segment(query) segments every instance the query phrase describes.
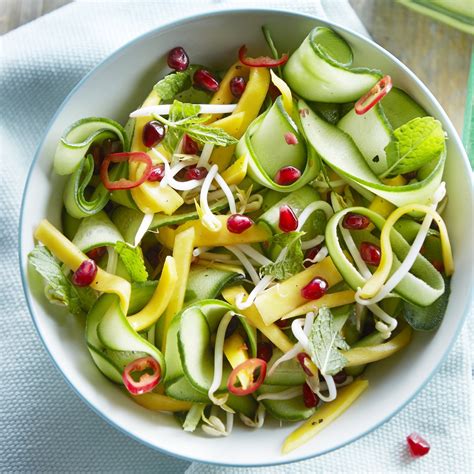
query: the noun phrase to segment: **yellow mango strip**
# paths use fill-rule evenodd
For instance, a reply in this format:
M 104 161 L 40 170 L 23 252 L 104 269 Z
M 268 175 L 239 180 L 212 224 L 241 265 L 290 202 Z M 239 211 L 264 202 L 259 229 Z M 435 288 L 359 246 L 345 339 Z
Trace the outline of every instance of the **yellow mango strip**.
M 385 218 L 389 216 L 396 208 L 393 204 L 379 196 L 375 196 L 369 206 L 369 209 L 376 212 L 380 215 Z M 372 227 L 373 229 L 373 224 Z
M 212 123 L 212 128 L 218 128 L 223 130 L 232 136 L 238 138 L 245 116 L 244 112 L 240 112 L 240 113 L 228 115 L 228 116 L 216 121 Z
M 188 411 L 192 406 L 192 402 L 176 400 L 170 397 L 157 393 L 153 392 L 150 392 L 135 396 L 134 395 L 130 395 L 133 401 L 139 405 L 149 410 L 163 412 L 161 411 L 172 412 Z
M 398 175 L 392 178 L 387 178 L 382 180 L 383 183 L 390 186 L 402 186 L 406 184 L 408 182 L 407 181 L 402 175 Z
M 214 232 L 205 227 L 200 220 L 193 220 L 181 225 L 175 230 L 168 228 L 161 228 L 156 238 L 166 247 L 172 249 L 176 246 L 175 241 L 175 237 L 181 232 L 187 229 L 193 228 L 195 232 L 195 236 L 194 245 L 197 247 L 211 244 L 215 247 L 220 246 L 225 246 L 248 243 L 256 243 L 266 241 L 271 237 L 271 233 L 266 225 L 262 224 L 255 224 L 240 234 L 236 234 L 228 231 L 226 225 L 228 216 L 214 216 L 220 221 L 221 225 L 220 230 Z
M 161 187 L 159 182 L 146 182 L 131 190 L 132 197 L 139 208 L 143 213 L 152 213 L 163 212 L 168 215 L 173 214 L 184 202 L 180 195 L 173 189 L 169 186 Z M 135 120 L 135 127 L 131 147 L 131 151 L 147 152 L 148 148 L 143 144 L 142 139 L 143 128 L 150 119 L 150 117 L 137 117 Z M 159 105 L 161 99 L 153 89 L 142 105 L 142 107 Z M 140 164 L 136 163 L 130 163 L 129 168 L 130 179 L 135 181 L 140 170 Z
M 382 229 L 380 237 L 381 249 L 381 258 L 380 263 L 376 270 L 360 290 L 360 297 L 367 299 L 374 297 L 380 290 L 386 281 L 390 274 L 393 262 L 393 252 L 390 240 L 390 234 L 395 223 L 404 215 L 413 212 L 419 212 L 425 214 L 430 215 L 438 225 L 439 229 L 443 261 L 446 275 L 449 276 L 454 272 L 454 265 L 449 238 L 445 223 L 439 214 L 430 207 L 418 204 L 409 204 L 396 209 L 387 219 Z
M 43 219 L 35 230 L 34 237 L 43 244 L 51 251 L 53 255 L 66 265 L 70 270 L 75 271 L 80 266 L 82 262 L 90 258 L 86 255 L 47 220 Z M 89 286 L 95 290 L 107 293 L 113 293 L 119 296 L 122 311 L 126 314 L 128 309 L 131 291 L 131 286 L 129 282 L 122 278 L 107 272 L 98 267 L 96 276 L 94 280 Z
M 342 281 L 342 277 L 339 273 L 330 257 L 326 257 L 325 259 L 288 279 L 277 284 L 261 293 L 255 300 L 255 305 L 266 325 L 271 324 L 309 301 L 301 296 L 301 289 L 307 285 L 310 281 L 316 277 L 320 277 L 325 279 L 330 287 Z
M 249 79 L 244 92 L 239 101 L 232 115 L 236 115 L 244 111 L 244 118 L 242 122 L 241 128 L 235 136 L 235 138 L 241 138 L 252 121 L 257 117 L 266 96 L 270 82 L 270 74 L 267 68 L 250 68 L 250 72 Z M 220 172 L 226 169 L 229 165 L 235 149 L 235 144 L 227 147 L 215 148 L 210 159 L 211 162 L 218 165 Z
M 248 156 L 244 155 L 238 159 L 231 165 L 221 173 L 222 178 L 225 180 L 228 185 L 236 185 L 240 184 L 247 175 L 248 167 Z
M 241 314 L 256 328 L 263 334 L 277 347 L 283 352 L 288 352 L 294 345 L 282 330 L 274 324 L 266 325 L 257 309 L 253 306 L 243 310 L 239 310 L 239 314 Z M 234 287 L 229 287 L 222 290 L 222 296 L 230 304 L 234 305 L 237 295 L 242 294 L 245 301 L 249 295 L 242 286 L 232 286 Z
M 244 362 L 249 359 L 248 354 L 248 349 L 246 344 L 243 338 L 238 332 L 234 332 L 231 336 L 225 339 L 224 346 L 224 353 L 233 369 Z M 244 371 L 239 371 L 238 377 L 242 387 L 247 388 L 251 382 L 250 377 L 248 373 Z
M 345 290 L 343 291 L 324 295 L 323 297 L 317 300 L 309 301 L 287 314 L 281 318 L 283 320 L 306 314 L 311 311 L 316 312 L 316 313 L 324 306 L 328 308 L 332 308 L 356 302 L 354 298 L 355 292 L 352 290 Z
M 298 428 L 287 437 L 282 447 L 282 453 L 286 454 L 303 445 L 315 436 L 325 428 L 333 421 L 349 408 L 352 404 L 368 387 L 368 380 L 354 380 L 351 384 L 339 389 L 337 397 L 334 401 L 324 404 L 308 419 Z
M 291 91 L 289 87 L 284 80 L 279 77 L 271 70 L 270 71 L 272 84 L 273 83 L 281 93 L 282 97 L 282 101 L 285 111 L 291 116 L 293 109 L 293 100 Z
M 151 298 L 143 309 L 137 313 L 127 318 L 134 330 L 138 332 L 150 327 L 157 321 L 165 311 L 169 303 L 175 288 L 178 278 L 175 261 L 173 257 L 167 255 L 162 271 L 159 282 Z
M 245 276 L 245 272 L 242 267 L 238 266 L 239 265 L 228 264 L 219 262 L 209 261 L 200 261 L 202 262 L 196 264 L 196 266 L 207 268 L 211 268 L 225 271 L 230 272 L 238 273 L 244 276 Z
M 249 68 L 238 61 L 229 68 L 224 77 L 220 83 L 218 91 L 214 94 L 209 104 L 218 104 L 222 105 L 227 104 L 231 104 L 235 99 L 231 91 L 230 84 L 233 78 L 241 76 L 247 81 L 249 74 Z M 209 124 L 212 123 L 222 117 L 222 114 L 211 114 L 208 121 L 205 123 Z
M 190 227 L 176 234 L 175 243 L 173 250 L 173 257 L 176 263 L 177 281 L 175 288 L 166 310 L 165 316 L 162 345 L 162 352 L 165 353 L 167 333 L 174 315 L 182 309 L 184 300 L 190 267 L 193 256 L 194 241 L 195 235 L 194 228 Z
M 347 351 L 342 353 L 347 361 L 346 367 L 350 367 L 363 365 L 381 360 L 390 356 L 397 352 L 409 344 L 413 332 L 410 326 L 406 325 L 402 331 L 390 340 L 381 344 L 363 347 L 355 347 Z

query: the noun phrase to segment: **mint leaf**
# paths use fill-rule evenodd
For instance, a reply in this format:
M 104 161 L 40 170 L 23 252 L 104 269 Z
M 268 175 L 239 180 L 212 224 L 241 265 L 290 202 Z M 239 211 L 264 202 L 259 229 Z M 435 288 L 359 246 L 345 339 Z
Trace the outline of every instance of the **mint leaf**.
M 206 143 L 224 147 L 238 143 L 238 140 L 226 132 L 222 129 L 198 124 L 192 124 L 188 126 L 180 126 L 181 130 L 182 130 L 189 136 L 193 139 L 201 143 L 206 144 Z
M 47 284 L 45 290 L 46 295 L 49 300 L 54 303 L 66 306 L 72 314 L 77 315 L 83 314 L 83 308 L 81 305 L 81 300 L 77 289 L 63 272 L 60 264 L 46 247 L 37 245 L 28 255 L 28 259 L 30 263 L 43 278 Z
M 196 104 L 186 103 L 181 102 L 177 100 L 174 100 L 172 106 L 170 107 L 169 118 L 169 122 L 190 121 L 200 118 L 198 116 L 200 111 L 200 107 Z M 208 120 L 207 118 L 203 116 L 202 121 Z
M 153 89 L 161 99 L 163 101 L 167 101 L 171 100 L 179 93 L 183 91 L 187 88 L 191 86 L 191 70 L 189 69 L 183 72 L 177 72 L 170 74 L 166 76 L 156 84 Z
M 406 173 L 417 170 L 424 165 L 438 158 L 444 150 L 445 144 L 445 134 L 440 122 L 432 117 L 419 117 L 412 120 L 398 128 L 393 132 L 394 138 L 387 146 L 385 150 L 389 167 L 380 177 L 392 176 Z
M 343 369 L 347 361 L 343 355 L 339 351 L 339 349 L 346 350 L 350 349 L 348 345 L 335 327 L 333 316 L 328 308 L 324 307 L 319 310 L 318 315 L 313 324 L 309 337 L 309 341 L 312 359 L 323 375 L 334 375 Z
M 304 256 L 301 245 L 301 238 L 304 234 L 304 232 L 291 232 L 276 234 L 270 241 L 270 245 L 276 246 L 286 250 L 286 256 L 280 261 L 268 264 L 260 268 L 260 275 L 269 275 L 278 280 L 284 280 L 299 272 L 304 268 L 303 265 Z
M 119 256 L 131 277 L 134 282 L 145 282 L 148 278 L 148 273 L 145 267 L 144 261 L 141 249 L 138 247 L 134 247 L 122 241 L 118 241 L 115 245 L 115 250 Z

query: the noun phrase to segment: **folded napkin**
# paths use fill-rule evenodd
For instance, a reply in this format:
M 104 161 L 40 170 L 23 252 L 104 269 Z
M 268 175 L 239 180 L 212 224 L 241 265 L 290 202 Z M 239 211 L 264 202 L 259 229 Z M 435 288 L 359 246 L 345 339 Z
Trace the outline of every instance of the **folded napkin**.
M 346 0 L 294 1 L 178 1 L 169 0 L 150 2 L 81 2 L 68 5 L 0 38 L 0 103 L 1 183 L 0 206 L 0 254 L 2 280 L 0 303 L 0 401 L 0 472 L 133 472 L 188 473 L 236 472 L 241 470 L 219 468 L 185 462 L 151 450 L 113 429 L 82 403 L 53 366 L 34 329 L 24 299 L 19 276 L 17 252 L 18 221 L 21 193 L 31 160 L 50 119 L 65 97 L 77 82 L 104 57 L 131 39 L 167 21 L 203 10 L 248 6 L 268 6 L 298 10 L 328 18 L 363 33 L 364 28 Z M 439 372 L 417 398 L 396 417 L 372 434 L 338 451 L 313 460 L 287 466 L 254 470 L 262 473 L 311 472 L 472 472 L 471 396 L 470 391 L 471 367 L 466 334 L 463 334 Z M 432 445 L 432 451 L 425 458 L 413 461 L 406 454 L 404 437 L 414 429 L 424 433 Z

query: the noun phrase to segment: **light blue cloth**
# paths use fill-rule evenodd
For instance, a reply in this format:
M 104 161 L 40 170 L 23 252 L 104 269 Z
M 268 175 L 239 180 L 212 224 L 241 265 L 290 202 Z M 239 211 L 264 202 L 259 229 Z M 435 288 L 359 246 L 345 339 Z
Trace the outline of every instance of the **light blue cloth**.
M 0 86 L 1 202 L 0 255 L 2 280 L 0 308 L 0 472 L 71 472 L 82 471 L 182 473 L 188 468 L 191 473 L 242 472 L 236 469 L 222 469 L 180 461 L 151 450 L 113 429 L 91 411 L 71 390 L 50 361 L 36 334 L 25 304 L 18 271 L 17 248 L 17 226 L 22 188 L 30 162 L 49 120 L 73 86 L 95 65 L 108 54 L 126 42 L 166 21 L 208 8 L 254 5 L 297 9 L 303 12 L 318 14 L 362 32 L 363 27 L 346 0 L 247 2 L 204 1 L 199 3 L 190 1 L 130 2 L 83 2 L 67 6 L 1 37 Z M 440 371 L 416 400 L 382 428 L 352 445 L 317 459 L 279 468 L 254 470 L 262 473 L 367 472 L 472 472 L 472 427 L 470 386 L 471 366 L 466 334 L 463 334 Z M 425 458 L 413 461 L 406 455 L 405 436 L 415 430 L 425 434 L 432 445 L 432 451 Z

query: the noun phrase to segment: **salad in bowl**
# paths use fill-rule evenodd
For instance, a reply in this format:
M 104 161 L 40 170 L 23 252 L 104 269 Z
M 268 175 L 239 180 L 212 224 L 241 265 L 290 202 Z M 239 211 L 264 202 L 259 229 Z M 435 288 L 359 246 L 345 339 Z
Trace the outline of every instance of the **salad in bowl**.
M 261 28 L 268 45 L 268 56 L 253 57 L 245 44 L 228 59 L 229 68 L 220 71 L 194 61 L 179 44 L 168 52 L 167 59 L 171 72 L 159 80 L 123 125 L 107 117 L 86 117 L 71 124 L 60 137 L 53 159 L 54 173 L 66 177 L 65 186 L 55 198 L 63 203 L 61 230 L 46 219 L 38 220 L 34 233 L 37 245 L 29 254 L 29 264 L 43 277 L 45 293 L 51 303 L 66 306 L 73 317 L 85 319 L 85 339 L 91 362 L 111 383 L 119 385 L 139 405 L 150 410 L 172 413 L 184 430 L 216 437 L 230 436 L 235 422 L 256 430 L 269 418 L 295 423 L 295 430 L 281 443 L 284 455 L 310 441 L 371 388 L 364 374 L 368 366 L 397 353 L 410 344 L 413 331 L 435 331 L 445 314 L 454 267 L 448 231 L 441 215 L 448 199 L 443 174 L 446 158 L 446 135 L 440 122 L 433 117 L 383 71 L 352 66 L 355 52 L 334 29 L 317 25 L 291 55 L 278 50 L 267 27 Z

